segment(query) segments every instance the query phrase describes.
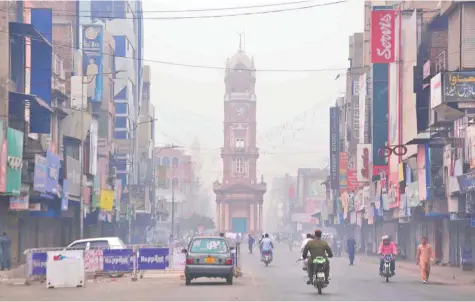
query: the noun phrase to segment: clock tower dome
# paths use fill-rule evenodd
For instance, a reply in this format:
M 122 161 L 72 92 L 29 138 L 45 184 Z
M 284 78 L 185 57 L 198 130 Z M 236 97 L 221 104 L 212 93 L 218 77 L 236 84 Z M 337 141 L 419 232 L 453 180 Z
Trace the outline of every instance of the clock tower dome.
M 255 92 L 256 72 L 253 58 L 249 57 L 240 47 L 236 54 L 227 60 L 225 73 L 224 116 L 224 145 L 220 152 L 223 162 L 223 177 L 222 182 L 217 181 L 214 185 L 214 190 L 216 194 L 217 227 L 219 231 L 241 233 L 262 231 L 262 210 L 263 196 L 266 191 L 266 185 L 262 177 L 258 180 L 256 174 L 256 165 L 259 154 L 256 145 L 256 97 Z

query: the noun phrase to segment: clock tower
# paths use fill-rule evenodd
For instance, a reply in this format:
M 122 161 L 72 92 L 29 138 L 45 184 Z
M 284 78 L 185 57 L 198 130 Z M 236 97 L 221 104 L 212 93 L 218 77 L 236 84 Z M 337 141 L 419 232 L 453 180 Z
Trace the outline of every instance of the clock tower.
M 256 72 L 253 58 L 249 57 L 240 47 L 236 54 L 226 61 L 224 105 L 224 145 L 221 150 L 221 155 L 223 163 L 223 177 L 222 182 L 215 182 L 213 188 L 216 195 L 216 213 L 217 229 L 221 232 L 248 233 L 262 232 L 262 222 L 263 196 L 266 191 L 266 185 L 263 178 L 257 179 L 256 174 L 256 167 L 259 154 L 256 145 L 256 97 L 255 92 Z

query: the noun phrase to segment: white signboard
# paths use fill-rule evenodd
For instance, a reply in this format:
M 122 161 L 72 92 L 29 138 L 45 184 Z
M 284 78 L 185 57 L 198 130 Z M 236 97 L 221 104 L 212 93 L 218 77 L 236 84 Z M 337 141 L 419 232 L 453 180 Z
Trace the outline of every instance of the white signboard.
M 359 83 L 359 143 L 363 144 L 364 142 L 365 119 L 366 107 L 366 97 L 367 87 L 366 83 L 367 81 L 366 74 L 364 74 L 360 76 Z
M 91 175 L 96 175 L 97 167 L 97 159 L 98 131 L 98 125 L 97 120 L 92 119 L 90 129 L 90 154 L 89 167 L 89 171 Z
M 430 86 L 430 88 L 431 110 L 438 106 L 442 103 L 442 85 L 441 81 L 442 77 L 440 71 L 438 74 L 431 79 Z
M 82 109 L 87 108 L 87 92 L 84 91 L 83 77 L 81 76 L 72 76 L 71 79 L 71 108 L 76 109 Z

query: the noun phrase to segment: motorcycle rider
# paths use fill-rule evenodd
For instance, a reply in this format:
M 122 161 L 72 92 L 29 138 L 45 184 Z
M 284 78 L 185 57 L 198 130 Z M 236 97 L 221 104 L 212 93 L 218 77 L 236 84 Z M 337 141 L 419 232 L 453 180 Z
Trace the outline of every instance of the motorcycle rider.
M 261 258 L 263 261 L 263 256 L 264 252 L 270 252 L 271 256 L 271 261 L 273 258 L 273 244 L 267 233 L 264 235 L 264 239 L 262 239 L 260 243 L 261 254 Z
M 322 240 L 322 232 L 319 230 L 315 230 L 315 239 L 308 241 L 303 250 L 302 255 L 302 259 L 307 259 L 308 252 L 310 252 L 310 260 L 308 263 L 308 268 L 307 270 L 309 279 L 306 284 L 312 284 L 313 282 L 314 267 L 313 260 L 318 257 L 324 257 L 327 261 L 325 267 L 325 281 L 327 285 L 329 283 L 329 279 L 330 267 L 328 259 L 333 257 L 333 253 L 328 243 L 324 240 Z
M 390 267 L 392 276 L 393 275 L 395 275 L 395 258 L 394 258 L 397 254 L 397 248 L 395 244 L 387 234 L 382 237 L 382 241 L 379 248 L 379 255 L 383 256 L 386 255 L 392 255 L 393 257 L 391 261 Z M 384 260 L 382 256 L 380 262 L 380 268 L 379 266 L 380 275 L 383 275 Z

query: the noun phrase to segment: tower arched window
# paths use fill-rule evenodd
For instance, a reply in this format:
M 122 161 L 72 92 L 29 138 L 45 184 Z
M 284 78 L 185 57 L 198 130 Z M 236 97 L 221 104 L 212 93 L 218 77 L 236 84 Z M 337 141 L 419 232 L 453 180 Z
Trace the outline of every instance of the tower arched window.
M 234 160 L 234 171 L 237 173 L 244 173 L 245 171 L 244 166 L 244 162 L 243 158 L 238 158 Z
M 176 169 L 177 168 L 179 167 L 179 159 L 177 157 L 173 157 L 172 162 L 172 168 Z
M 162 165 L 166 167 L 167 169 L 170 168 L 170 161 L 169 157 L 163 157 L 162 161 Z

